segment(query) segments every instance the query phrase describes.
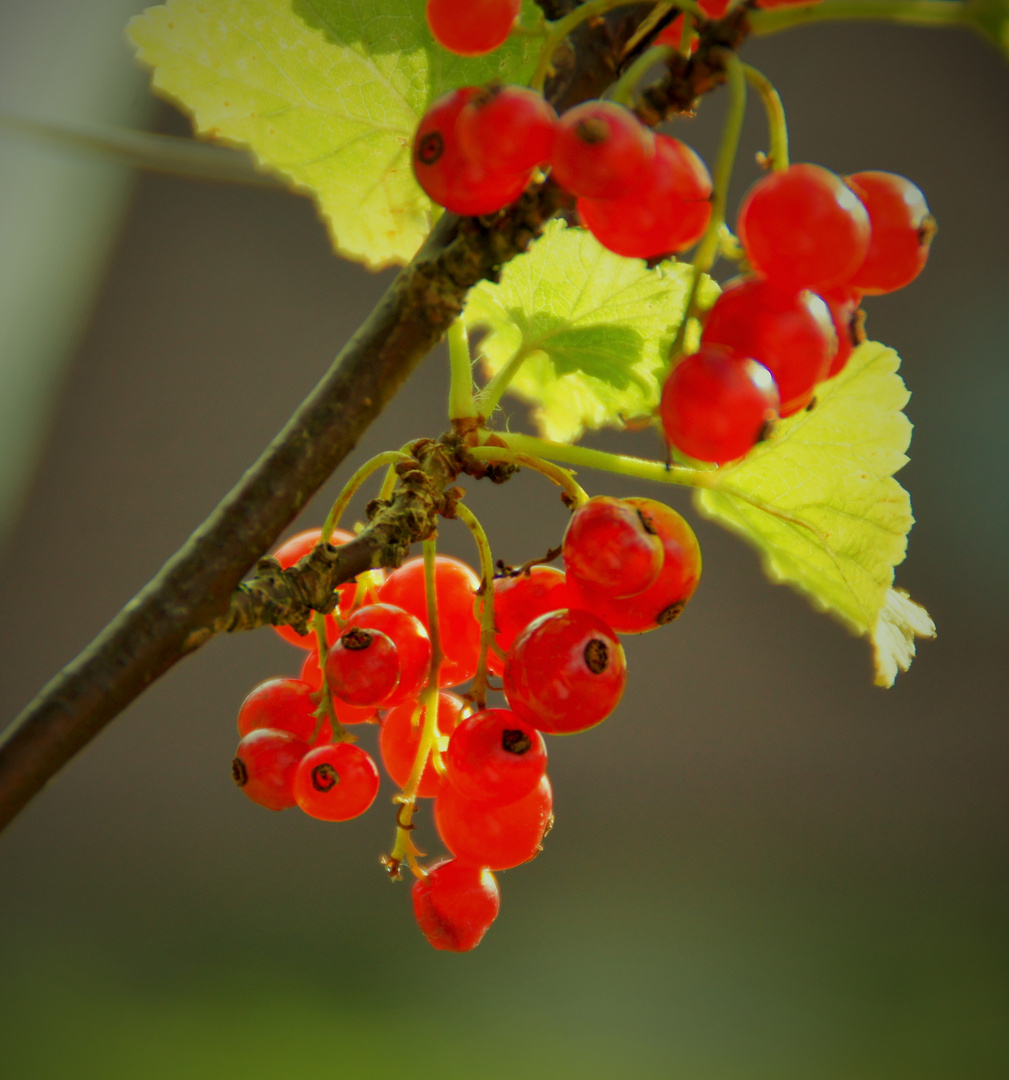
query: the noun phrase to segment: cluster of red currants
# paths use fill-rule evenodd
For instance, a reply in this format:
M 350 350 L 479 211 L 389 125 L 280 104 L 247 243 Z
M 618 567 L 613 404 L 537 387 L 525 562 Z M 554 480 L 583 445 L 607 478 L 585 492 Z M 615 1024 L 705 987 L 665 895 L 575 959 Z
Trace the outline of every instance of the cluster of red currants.
M 576 196 L 579 219 L 606 248 L 620 255 L 647 258 L 684 251 L 701 238 L 711 217 L 712 180 L 705 164 L 687 145 L 669 136 L 653 132 L 628 109 L 609 101 L 587 101 L 558 116 L 543 96 L 522 86 L 463 87 L 447 94 L 434 103 L 419 124 L 414 143 L 413 164 L 418 183 L 435 202 L 458 214 L 481 215 L 502 210 L 522 194 L 537 168 L 549 168 L 555 181 Z
M 861 297 L 892 292 L 910 283 L 923 270 L 936 227 L 921 191 L 905 178 L 885 172 L 864 172 L 842 178 L 815 164 L 798 164 L 763 176 L 746 195 L 738 215 L 738 235 L 751 273 L 730 282 L 707 314 L 698 351 L 678 361 L 664 387 L 659 411 L 668 442 L 691 458 L 722 464 L 740 458 L 765 436 L 776 416 L 786 417 L 812 405 L 817 384 L 839 373 L 862 338 Z
M 276 678 L 257 686 L 242 705 L 237 722 L 241 739 L 233 764 L 233 778 L 252 800 L 274 811 L 296 805 L 320 820 L 343 821 L 365 812 L 377 794 L 380 773 L 370 755 L 349 741 L 334 741 L 328 710 L 320 706 L 323 669 L 332 698 L 333 714 L 342 726 L 379 720 L 381 759 L 392 781 L 418 798 L 433 798 L 436 830 L 452 856 L 424 870 L 413 890 L 414 913 L 434 947 L 463 952 L 475 947 L 497 914 L 499 895 L 494 873 L 534 859 L 553 818 L 544 734 L 572 734 L 597 725 L 617 707 L 627 679 L 624 651 L 615 633 L 642 633 L 674 620 L 694 592 L 701 570 L 700 550 L 690 526 L 672 509 L 651 499 L 595 497 L 574 511 L 563 541 L 564 571 L 540 564 L 502 572 L 493 582 L 495 644 L 487 656 L 490 670 L 501 677 L 508 708 L 473 708 L 462 697 L 439 688 L 436 743 L 420 762 L 426 708 L 420 696 L 433 671 L 423 559 L 411 559 L 386 577 L 372 570 L 369 581 L 341 586 L 337 620 L 331 617 L 328 652 L 321 666 L 311 637 L 280 627 L 282 637 L 309 650 L 300 679 Z M 455 687 L 475 676 L 481 652 L 481 625 L 475 611 L 480 583 L 474 571 L 455 558 L 436 557 L 435 591 L 443 659 L 438 666 L 438 687 Z M 321 539 L 316 529 L 293 538 L 275 554 L 282 566 L 293 565 Z M 344 543 L 350 535 L 337 532 L 331 542 Z

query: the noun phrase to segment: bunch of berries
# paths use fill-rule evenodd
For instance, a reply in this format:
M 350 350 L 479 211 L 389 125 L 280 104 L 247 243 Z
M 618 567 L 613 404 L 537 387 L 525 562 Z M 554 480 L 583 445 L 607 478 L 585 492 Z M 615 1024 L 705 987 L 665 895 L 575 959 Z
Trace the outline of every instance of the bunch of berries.
M 393 782 L 416 798 L 433 799 L 436 828 L 450 856 L 419 872 L 412 896 L 417 922 L 435 948 L 466 952 L 477 944 L 497 914 L 500 899 L 494 875 L 535 858 L 554 817 L 544 736 L 579 733 L 603 721 L 616 708 L 626 684 L 626 661 L 617 633 L 638 634 L 675 620 L 695 590 L 701 571 L 700 550 L 690 526 L 673 509 L 651 499 L 594 497 L 574 511 L 562 543 L 565 571 L 535 563 L 517 570 L 503 569 L 493 582 L 494 642 L 486 657 L 490 671 L 501 676 L 506 708 L 475 707 L 466 697 L 447 691 L 474 678 L 481 657 L 480 580 L 470 567 L 455 558 L 437 556 L 434 572 L 442 662 L 438 665 L 437 738 L 421 761 L 426 712 L 424 691 L 433 672 L 423 558 L 411 559 L 386 577 L 376 570 L 341 588 L 336 615 L 328 621 L 328 647 L 322 664 L 313 639 L 279 627 L 282 637 L 308 650 L 300 679 L 275 677 L 254 689 L 238 712 L 240 741 L 233 764 L 233 778 L 252 800 L 274 811 L 295 805 L 320 820 L 343 821 L 360 815 L 374 802 L 380 782 L 373 757 L 340 734 L 335 742 L 330 716 L 342 726 L 378 721 L 381 760 Z M 315 529 L 290 540 L 274 555 L 283 566 L 293 565 L 321 539 Z M 322 704 L 323 674 L 332 701 Z M 346 542 L 350 534 L 335 533 L 331 543 Z
M 861 297 L 889 293 L 911 283 L 924 268 L 936 227 L 921 191 L 905 178 L 885 172 L 864 172 L 842 178 L 817 165 L 800 164 L 765 175 L 745 196 L 738 217 L 738 236 L 751 272 L 730 282 L 706 316 L 699 351 L 680 360 L 666 383 L 659 409 L 667 441 L 691 458 L 721 464 L 742 457 L 765 435 L 776 416 L 786 417 L 811 406 L 818 383 L 839 373 L 862 337 Z
M 579 219 L 605 247 L 620 255 L 647 258 L 684 251 L 700 240 L 710 220 L 712 183 L 707 167 L 688 146 L 669 136 L 654 133 L 628 109 L 608 101 L 587 101 L 560 116 L 540 94 L 519 86 L 498 86 L 464 87 L 448 93 L 433 104 L 420 123 L 414 140 L 413 163 L 416 179 L 432 200 L 453 212 L 466 215 L 491 214 L 509 205 L 523 193 L 537 169 L 550 169 L 556 182 L 576 196 Z

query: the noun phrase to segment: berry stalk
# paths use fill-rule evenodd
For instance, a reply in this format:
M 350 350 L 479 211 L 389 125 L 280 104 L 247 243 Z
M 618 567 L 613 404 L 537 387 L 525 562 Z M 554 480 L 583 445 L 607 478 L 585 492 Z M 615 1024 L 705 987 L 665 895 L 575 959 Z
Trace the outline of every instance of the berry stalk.
M 768 165 L 774 171 L 783 171 L 789 167 L 788 135 L 787 126 L 783 104 L 779 94 L 768 78 L 749 64 L 743 63 L 742 67 L 747 81 L 759 95 L 767 116 L 769 132 L 769 150 L 767 156 Z
M 486 708 L 489 668 L 489 652 L 494 646 L 496 627 L 494 608 L 494 561 L 488 537 L 480 522 L 468 507 L 459 502 L 456 507 L 456 516 L 465 524 L 472 534 L 478 549 L 481 567 L 480 616 L 481 631 L 479 660 L 471 692 L 473 702 L 478 712 Z
M 575 481 L 572 473 L 568 470 L 560 468 L 543 459 L 536 452 L 531 453 L 508 446 L 487 445 L 469 449 L 469 455 L 479 461 L 499 461 L 530 468 L 543 474 L 564 490 L 570 500 L 573 509 L 588 501 L 589 497 L 582 487 Z M 493 433 L 496 438 L 511 441 L 516 436 Z M 544 440 L 532 439 L 532 443 L 545 443 Z M 517 435 L 521 439 L 526 437 Z

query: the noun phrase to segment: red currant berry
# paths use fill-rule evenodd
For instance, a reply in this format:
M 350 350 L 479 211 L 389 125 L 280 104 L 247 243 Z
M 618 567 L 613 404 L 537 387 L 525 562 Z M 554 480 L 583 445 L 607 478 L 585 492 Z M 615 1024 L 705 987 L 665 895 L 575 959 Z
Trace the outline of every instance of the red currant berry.
M 318 721 L 315 714 L 318 706 L 313 694 L 313 688 L 303 680 L 284 678 L 275 678 L 260 684 L 247 696 L 240 709 L 237 722 L 239 735 L 243 737 L 260 728 L 269 728 L 288 732 L 309 743 L 316 742 L 328 743 L 332 738 L 332 729 L 328 720 L 324 720 L 319 729 L 318 737 L 313 740 Z
M 649 520 L 622 499 L 597 495 L 573 512 L 563 539 L 563 557 L 569 578 L 575 578 L 594 590 L 614 598 L 627 597 L 642 592 L 656 581 L 662 565 L 662 543 L 652 530 Z
M 378 603 L 361 608 L 348 620 L 348 627 L 358 627 L 380 631 L 389 637 L 396 646 L 400 667 L 399 682 L 394 692 L 381 703 L 383 708 L 393 707 L 416 696 L 427 681 L 431 657 L 431 642 L 424 625 L 414 616 L 402 609 L 386 603 Z
M 866 339 L 864 328 L 864 312 L 860 309 L 861 295 L 857 290 L 842 286 L 836 286 L 821 293 L 822 298 L 828 307 L 838 340 L 838 349 L 828 369 L 825 378 L 831 378 L 843 370 L 853 350 Z
M 468 952 L 477 946 L 499 912 L 500 896 L 496 880 L 491 870 L 453 859 L 444 859 L 429 868 L 424 878 L 415 882 L 412 891 L 413 910 L 418 924 L 432 946 L 440 951 Z
M 549 613 L 535 620 L 519 635 L 507 657 L 503 679 L 506 697 L 512 709 L 540 731 L 552 734 L 569 734 L 584 731 L 605 719 L 618 704 L 626 683 L 626 663 L 623 649 L 610 627 L 597 616 L 584 610 L 568 610 Z
M 665 385 L 660 405 L 660 415 L 667 440 L 685 454 L 695 459 L 722 464 L 744 456 L 763 436 L 776 415 L 778 393 L 770 372 L 759 363 L 714 345 L 704 345 L 698 352 L 682 359 L 674 369 Z
M 371 721 L 375 716 L 375 708 L 357 708 L 331 695 L 331 703 L 341 725 L 349 725 Z M 307 654 L 301 670 L 301 679 L 316 693 L 321 690 L 322 680 L 322 675 L 317 652 L 312 652 Z
M 383 722 L 379 741 L 382 760 L 391 779 L 401 789 L 406 787 L 417 756 L 426 709 L 418 707 L 418 701 L 409 701 L 391 710 Z M 462 700 L 453 694 L 440 691 L 437 724 L 439 735 L 446 737 L 451 735 L 458 722 L 463 706 Z M 429 760 L 425 764 L 417 791 L 418 797 L 435 798 L 441 785 L 441 779 Z M 415 713 L 418 720 L 414 724 Z
M 755 6 L 762 9 L 768 10 L 787 6 L 804 5 L 811 5 L 821 0 L 755 0 Z
M 295 805 L 293 782 L 297 766 L 309 751 L 308 743 L 286 731 L 260 728 L 243 737 L 239 743 L 232 764 L 232 778 L 245 794 L 256 803 L 271 810 L 282 810 Z
M 463 56 L 479 56 L 497 49 L 506 41 L 521 10 L 521 0 L 427 0 L 426 15 L 431 33 L 439 44 L 453 53 Z
M 723 18 L 727 12 L 732 0 L 697 0 L 701 10 L 710 20 L 717 20 Z
M 752 268 L 758 274 L 787 289 L 820 288 L 847 281 L 862 263 L 868 250 L 870 234 L 868 213 L 854 193 L 838 176 L 816 165 L 800 164 L 766 175 L 754 185 L 744 199 L 738 217 L 738 234 Z
M 674 509 L 654 500 L 636 497 L 625 500 L 648 515 L 665 550 L 662 569 L 656 582 L 643 592 L 631 598 L 616 600 L 603 596 L 570 578 L 568 583 L 572 607 L 590 611 L 601 618 L 613 629 L 621 633 L 642 633 L 667 624 L 677 618 L 695 591 L 701 572 L 701 554 L 697 540 L 690 526 Z
M 465 87 L 449 93 L 436 101 L 422 119 L 414 140 L 413 165 L 416 178 L 421 187 L 432 200 L 450 211 L 463 215 L 486 215 L 503 209 L 522 194 L 530 178 L 528 173 L 491 173 L 481 168 L 464 157 L 458 142 L 457 123 L 462 109 L 480 90 L 476 87 Z
M 297 805 L 310 816 L 327 821 L 345 821 L 363 814 L 371 805 L 377 795 L 380 779 L 377 767 L 370 755 L 355 745 L 343 742 L 318 747 L 306 754 L 299 764 L 294 777 L 293 790 Z
M 677 51 L 682 48 L 682 44 L 685 21 L 684 15 L 680 14 L 667 26 L 663 29 L 653 42 L 654 46 L 667 46 Z M 690 51 L 692 55 L 699 46 L 699 39 L 695 36 L 692 41 Z
M 536 564 L 526 571 L 494 579 L 494 612 L 497 631 L 494 641 L 504 654 L 508 651 L 519 633 L 535 618 L 548 612 L 575 606 L 570 602 L 566 573 L 555 568 Z M 496 675 L 503 672 L 504 664 L 494 652 L 489 652 L 489 667 Z
M 480 624 L 474 613 L 475 596 L 481 581 L 467 564 L 449 556 L 437 556 L 435 572 L 436 592 L 442 649 L 445 655 L 440 674 L 440 686 L 454 686 L 472 677 L 476 670 L 480 647 Z M 390 575 L 379 591 L 379 600 L 402 608 L 417 617 L 429 632 L 423 558 L 416 558 L 407 561 Z
M 384 633 L 359 627 L 352 627 L 344 632 L 329 652 L 326 662 L 326 681 L 335 698 L 356 706 L 377 707 L 393 694 L 400 679 L 400 664 L 396 647 L 392 640 Z
M 871 234 L 868 251 L 864 261 L 846 283 L 864 294 L 879 295 L 898 290 L 913 281 L 924 268 L 936 230 L 936 223 L 919 188 L 904 177 L 886 172 L 868 171 L 846 177 L 846 182 L 866 208 L 870 220 Z
M 535 788 L 547 769 L 547 751 L 542 735 L 531 725 L 510 710 L 490 709 L 473 714 L 462 721 L 451 735 L 446 756 L 446 777 L 465 797 L 484 804 L 499 806 L 514 802 L 526 796 Z
M 274 552 L 273 556 L 284 570 L 294 566 L 318 544 L 322 535 L 322 529 L 312 529 L 300 533 L 286 541 Z M 317 639 L 313 628 L 302 636 L 292 626 L 277 626 L 273 628 L 284 640 L 301 648 L 312 649 L 317 647 Z M 356 582 L 351 582 L 341 586 L 337 590 L 340 596 L 339 605 L 342 612 L 349 611 L 354 599 L 356 588 Z M 337 529 L 333 532 L 330 542 L 337 547 L 354 538 L 352 533 Z M 333 641 L 338 635 L 338 629 L 334 619 L 327 615 L 326 620 L 328 641 Z
M 562 115 L 557 123 L 551 158 L 553 177 L 562 186 L 576 195 L 596 199 L 618 198 L 638 183 L 641 173 L 655 156 L 655 139 L 651 130 L 642 124 L 630 110 L 610 102 L 594 100 L 582 103 Z
M 785 417 L 805 407 L 812 398 L 816 384 L 824 377 L 837 350 L 838 342 L 829 311 L 823 300 L 813 292 L 784 290 L 767 281 L 751 277 L 730 282 L 708 313 L 701 343 L 722 345 L 765 366 L 773 375 L 780 397 L 780 416 Z
M 522 799 L 504 806 L 497 807 L 467 799 L 450 784 L 443 784 L 435 802 L 435 819 L 439 835 L 449 851 L 461 860 L 497 871 L 509 869 L 532 859 L 539 853 L 543 839 L 552 822 L 552 791 L 548 776 L 543 776 L 536 788 Z
M 476 166 L 492 173 L 526 173 L 549 159 L 558 115 L 542 95 L 525 87 L 513 86 L 492 86 L 477 93 L 461 111 L 457 124 L 458 141 L 464 155 Z
M 582 222 L 602 245 L 614 253 L 628 257 L 649 258 L 685 250 L 701 239 L 710 219 L 712 184 L 709 172 L 701 159 L 686 144 L 660 134 L 656 139 L 656 151 L 652 161 L 642 168 L 636 185 L 619 198 L 607 199 L 578 198 L 577 211 Z

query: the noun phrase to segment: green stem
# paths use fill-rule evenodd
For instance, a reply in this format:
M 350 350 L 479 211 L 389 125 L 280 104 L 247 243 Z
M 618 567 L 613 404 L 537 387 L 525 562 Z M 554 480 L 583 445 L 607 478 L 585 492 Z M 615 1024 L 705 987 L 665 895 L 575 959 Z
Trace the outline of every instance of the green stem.
M 477 417 L 477 410 L 474 402 L 472 366 L 467 331 L 461 319 L 456 319 L 448 329 L 447 335 L 450 358 L 451 378 L 449 400 L 449 417 L 451 421 L 473 418 Z
M 576 445 L 557 443 L 531 436 L 510 433 L 499 435 L 515 453 L 516 457 L 553 460 L 567 464 L 613 473 L 623 476 L 690 487 L 715 487 L 713 479 L 718 473 L 679 467 L 671 468 L 663 462 L 613 454 Z
M 767 157 L 773 171 L 782 171 L 788 168 L 789 162 L 787 123 L 783 105 L 779 94 L 769 79 L 751 65 L 744 63 L 742 67 L 747 81 L 759 94 L 766 113 L 769 131 L 769 151 Z
M 328 542 L 346 507 L 362 485 L 374 472 L 386 466 L 391 467 L 400 462 L 413 460 L 410 455 L 399 451 L 387 451 L 371 459 L 359 468 L 350 478 L 334 504 L 323 526 L 320 542 Z
M 934 27 L 965 25 L 978 27 L 977 18 L 970 9 L 970 5 L 960 0 L 824 0 L 818 4 L 784 7 L 767 11 L 755 11 L 750 14 L 749 21 L 752 33 L 757 36 L 764 36 L 797 26 L 818 22 L 863 20 L 886 21 L 907 25 Z
M 479 659 L 471 693 L 473 702 L 478 711 L 485 709 L 488 684 L 488 658 L 495 639 L 496 629 L 494 610 L 494 563 L 490 544 L 485 531 L 479 521 L 469 508 L 460 502 L 456 506 L 456 515 L 470 530 L 477 545 L 480 559 L 482 577 L 480 597 L 481 603 L 480 614 L 481 634 Z
M 319 692 L 319 704 L 316 714 L 317 722 L 312 738 L 313 746 L 324 720 L 329 719 L 333 734 L 332 742 L 356 742 L 356 737 L 347 732 L 339 722 L 334 707 L 326 676 L 326 662 L 329 648 L 326 625 L 326 618 L 321 612 L 315 612 L 312 619 L 318 647 L 319 663 L 322 681 Z
M 498 405 L 502 396 L 525 361 L 535 350 L 520 348 L 509 360 L 492 378 L 478 395 L 476 399 L 476 408 L 479 415 L 483 417 L 490 417 Z
M 532 469 L 546 476 L 563 489 L 570 498 L 573 508 L 583 505 L 590 498 L 581 486 L 575 481 L 572 473 L 542 460 L 536 451 L 528 452 L 519 447 L 512 447 L 513 440 L 527 438 L 523 436 L 505 435 L 495 433 L 497 438 L 505 440 L 510 444 L 506 447 L 487 445 L 468 449 L 469 455 L 479 461 L 501 461 Z M 538 443 L 543 440 L 532 440 Z
M 625 71 L 614 85 L 609 95 L 610 100 L 629 107 L 638 84 L 651 69 L 658 64 L 663 63 L 677 52 L 669 45 L 660 45 L 648 49 Z

